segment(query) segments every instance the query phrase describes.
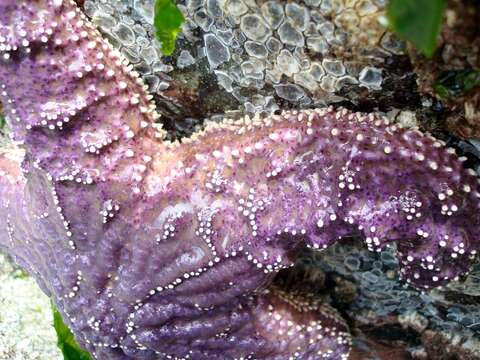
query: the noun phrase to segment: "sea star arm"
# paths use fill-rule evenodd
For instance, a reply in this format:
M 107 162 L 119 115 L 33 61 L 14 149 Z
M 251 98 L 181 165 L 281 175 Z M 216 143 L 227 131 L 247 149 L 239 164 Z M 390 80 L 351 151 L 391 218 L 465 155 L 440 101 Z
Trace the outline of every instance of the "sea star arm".
M 31 272 L 34 268 L 27 261 L 28 257 L 31 257 L 34 244 L 36 243 L 31 243 L 31 239 L 29 235 L 23 232 L 23 227 L 18 230 L 22 231 L 21 235 L 25 241 L 17 242 L 17 234 L 13 234 L 13 229 L 22 222 L 28 223 L 25 210 L 26 206 L 25 196 L 26 188 L 26 182 L 21 169 L 20 163 L 24 155 L 23 151 L 10 145 L 10 147 L 0 148 L 0 219 L 2 219 L 2 225 L 0 228 L 0 249 L 7 251 L 11 251 L 14 247 L 23 248 L 19 253 L 29 254 L 23 258 L 15 259 Z
M 160 142 L 155 139 L 163 134 L 151 126 L 158 116 L 144 90 L 145 86 L 123 57 L 100 37 L 98 32 L 75 5 L 69 1 L 47 1 L 17 2 L 5 0 L 1 2 L 0 35 L 3 63 L 0 70 L 2 79 L 2 97 L 9 115 L 15 140 L 24 142 L 25 147 L 38 164 L 57 180 L 72 180 L 87 184 L 107 178 L 125 183 L 131 181 L 132 173 L 141 174 L 140 170 L 130 168 L 142 155 L 147 156 L 159 151 Z
M 5 219 L 2 245 L 39 280 L 46 292 L 52 296 L 83 344 L 101 359 L 124 355 L 136 358 L 150 357 L 152 352 L 160 356 L 240 357 L 244 355 L 266 356 L 291 353 L 297 349 L 302 354 L 317 352 L 341 341 L 336 353 L 345 353 L 349 342 L 338 334 L 330 335 L 330 331 L 345 330 L 345 326 L 328 313 L 317 312 L 313 303 L 310 317 L 300 313 L 290 324 L 309 334 L 308 338 L 298 341 L 285 341 L 283 345 L 267 340 L 272 334 L 256 332 L 264 325 L 258 321 L 262 314 L 272 314 L 270 296 L 242 296 L 264 286 L 268 277 L 261 271 L 250 272 L 252 264 L 245 259 L 222 262 L 206 244 L 195 246 L 195 231 L 190 230 L 197 217 L 183 220 L 186 233 L 182 242 L 158 244 L 165 232 L 162 216 L 152 219 L 151 227 L 142 217 L 160 207 L 167 214 L 170 210 L 168 197 L 145 201 L 145 210 L 137 205 L 144 200 L 143 180 L 154 155 L 164 148 L 157 140 L 162 134 L 151 126 L 155 117 L 142 83 L 129 70 L 122 57 L 101 39 L 82 14 L 71 2 L 53 1 L 14 2 L 3 0 L 0 4 L 1 21 L 2 63 L 0 70 L 2 98 L 11 123 L 13 138 L 22 144 L 27 153 L 20 170 L 20 162 L 4 162 L 2 168 L 6 175 L 2 188 Z M 190 289 L 183 295 L 181 286 L 173 295 L 167 289 L 180 284 L 178 275 L 189 268 L 193 278 L 205 272 L 201 280 L 189 280 Z M 161 284 L 165 287 L 166 300 L 149 302 L 152 291 L 160 292 Z M 307 343 L 316 333 L 328 335 L 325 340 L 312 344 Z M 316 329 L 316 322 L 333 325 L 328 331 Z M 311 330 L 304 330 L 306 320 L 313 321 Z M 17 173 L 18 185 L 13 184 L 10 178 Z M 233 277 L 244 282 L 233 285 Z M 155 309 L 154 314 L 145 313 L 150 307 Z M 155 329 L 157 333 L 144 338 Z M 226 287 L 219 292 L 218 284 Z M 149 229 L 145 235 L 141 227 Z
M 155 115 L 143 86 L 121 56 L 106 43 L 71 1 L 49 0 L 24 1 L 0 0 L 0 95 L 8 115 L 14 137 L 26 150 L 21 173 L 18 163 L 2 156 L 0 166 L 6 177 L 0 182 L 4 219 L 12 218 L 1 223 L 0 245 L 21 260 L 54 299 L 82 343 L 99 359 L 150 359 L 154 358 L 233 359 L 346 358 L 349 347 L 347 328 L 339 316 L 314 299 L 290 294 L 269 285 L 278 270 L 294 265 L 295 256 L 304 245 L 321 250 L 344 235 L 359 235 L 374 252 L 396 241 L 404 279 L 424 288 L 439 285 L 467 272 L 479 245 L 475 230 L 478 226 L 478 195 L 476 178 L 464 168 L 453 153 L 429 136 L 393 125 L 379 115 L 365 115 L 333 109 L 285 113 L 265 119 L 246 119 L 218 124 L 178 145 L 161 141 L 163 133 L 154 127 Z

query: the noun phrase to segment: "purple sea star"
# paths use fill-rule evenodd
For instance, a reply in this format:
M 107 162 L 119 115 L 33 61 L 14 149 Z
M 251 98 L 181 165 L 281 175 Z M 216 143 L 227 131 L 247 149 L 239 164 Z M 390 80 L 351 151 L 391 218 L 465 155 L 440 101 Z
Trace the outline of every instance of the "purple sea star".
M 346 325 L 330 307 L 307 296 L 295 295 L 270 286 L 279 269 L 292 266 L 300 248 L 324 249 L 340 237 L 352 234 L 362 235 L 369 250 L 378 251 L 395 240 L 404 280 L 426 290 L 467 273 L 480 244 L 477 238 L 479 197 L 476 174 L 463 168 L 462 160 L 438 141 L 418 131 L 405 130 L 376 114 L 365 115 L 344 110 L 325 109 L 284 113 L 264 119 L 257 118 L 214 125 L 180 144 L 163 141 L 164 132 L 154 124 L 157 117 L 143 84 L 118 52 L 110 47 L 71 0 L 0 1 L 0 95 L 18 148 L 0 151 L 0 245 L 35 277 L 44 291 L 53 298 L 80 342 L 98 359 L 347 359 L 351 342 Z

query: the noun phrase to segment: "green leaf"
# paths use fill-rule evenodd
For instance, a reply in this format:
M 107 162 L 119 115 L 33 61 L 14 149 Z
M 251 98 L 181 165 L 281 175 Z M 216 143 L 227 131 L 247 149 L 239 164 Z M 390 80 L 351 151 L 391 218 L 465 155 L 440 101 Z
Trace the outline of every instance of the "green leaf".
M 409 41 L 426 56 L 432 57 L 436 49 L 437 40 L 442 26 L 444 13 L 446 8 L 447 0 L 390 0 L 387 9 L 387 14 L 388 22 L 391 28 L 397 35 L 405 40 Z
M 175 48 L 175 44 L 178 33 L 181 31 L 181 25 L 185 20 L 181 12 L 172 0 L 156 0 L 155 5 L 154 25 L 156 37 L 160 41 L 162 46 L 161 49 L 163 54 L 168 56 L 172 54 Z
M 5 118 L 1 113 L 0 116 L 0 131 L 3 130 L 6 124 L 6 122 Z
M 29 278 L 29 274 L 24 270 L 19 268 L 14 271 L 12 275 L 13 275 L 13 278 L 18 279 L 24 279 Z
M 472 89 L 475 87 L 480 85 L 480 70 L 470 69 L 465 69 L 461 70 L 454 70 L 442 72 L 436 80 L 433 85 L 433 89 L 440 97 L 445 98 L 450 98 Z
M 52 307 L 54 319 L 54 327 L 56 331 L 57 335 L 57 345 L 61 350 L 65 360 L 91 360 L 89 353 L 80 347 L 76 342 L 72 333 L 69 328 L 65 325 L 59 312 L 56 308 L 52 302 Z

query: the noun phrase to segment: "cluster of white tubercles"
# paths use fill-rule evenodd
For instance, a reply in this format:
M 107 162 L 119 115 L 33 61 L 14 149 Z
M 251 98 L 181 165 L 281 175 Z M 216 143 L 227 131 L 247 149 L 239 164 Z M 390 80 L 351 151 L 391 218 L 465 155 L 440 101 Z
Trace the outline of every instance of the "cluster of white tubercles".
M 244 252 L 244 253 L 248 261 L 252 263 L 259 269 L 263 269 L 264 273 L 267 274 L 280 271 L 280 270 L 294 266 L 294 263 L 290 262 L 285 264 L 283 257 L 281 255 L 277 255 L 273 262 L 268 259 L 272 256 L 266 251 L 262 251 L 263 260 L 259 259 L 247 251 Z
M 239 199 L 238 202 L 239 204 L 237 208 L 240 213 L 247 219 L 252 230 L 251 235 L 255 238 L 257 235 L 258 225 L 256 219 L 256 215 L 258 211 L 263 211 L 267 203 L 266 199 L 261 199 L 257 200 L 255 196 L 255 189 L 250 188 L 249 193 L 246 199 Z
M 115 200 L 109 199 L 103 203 L 102 211 L 101 209 L 100 213 L 103 217 L 103 223 L 105 224 L 111 219 L 119 212 L 120 208 L 120 206 L 113 201 Z
M 0 53 L 4 55 L 1 57 L 5 60 L 9 60 L 11 55 L 10 54 L 11 51 L 14 51 L 18 49 L 18 47 L 14 45 L 6 44 L 7 39 L 1 35 L 0 36 Z M 27 48 L 29 44 L 28 40 L 25 39 Z M 20 33 L 27 35 L 27 31 L 23 31 Z M 0 32 L 2 30 L 1 26 L 0 28 Z M 29 52 L 30 50 L 31 49 L 26 50 Z
M 347 189 L 351 191 L 355 190 L 356 189 L 360 189 L 360 185 L 354 183 L 354 178 L 356 174 L 356 171 L 351 170 L 344 166 L 343 168 L 342 166 L 342 174 L 339 175 L 339 181 L 338 185 L 340 189 Z M 358 172 L 361 169 L 357 169 Z
M 87 323 L 93 330 L 98 332 L 100 330 L 99 325 L 100 327 L 100 321 L 95 318 L 96 317 L 91 317 L 88 321 L 87 319 Z
M 286 227 L 284 229 L 278 230 L 276 234 L 278 235 L 287 234 L 294 236 L 301 235 L 305 235 L 306 233 L 306 229 L 302 229 L 298 230 L 292 228 Z
M 44 11 L 39 11 L 34 14 L 35 18 L 33 19 L 28 19 L 28 23 L 24 21 L 18 21 L 18 19 L 14 25 L 7 26 L 0 24 L 0 52 L 4 60 L 9 60 L 11 56 L 10 52 L 18 50 L 19 45 L 24 49 L 26 53 L 31 53 L 30 44 L 31 41 L 39 41 L 42 43 L 47 43 L 49 38 L 53 33 L 53 29 L 58 26 L 58 22 L 52 22 L 50 26 L 46 26 L 47 21 L 44 17 L 48 14 Z M 21 4 L 16 6 L 22 6 Z
M 223 331 L 216 334 L 215 335 L 216 338 L 223 339 L 227 339 L 229 337 L 231 329 L 232 328 L 228 327 L 227 328 L 223 330 Z
M 276 176 L 282 172 L 282 168 L 280 164 L 281 162 L 277 160 L 273 160 L 272 162 L 273 170 L 267 172 L 265 176 L 268 179 Z M 278 134 L 274 133 L 273 133 L 269 135 L 271 136 L 276 135 L 279 137 Z
M 11 222 L 10 214 L 7 215 L 6 227 L 9 240 L 12 246 L 14 245 L 14 236 L 13 238 L 14 232 L 14 228 Z M 26 239 L 26 243 L 29 244 L 29 241 L 27 240 Z
M 422 202 L 418 200 L 416 194 L 408 192 L 409 193 L 402 194 L 398 200 L 401 209 L 406 215 L 407 220 L 410 221 L 416 218 L 420 218 L 423 214 L 419 211 L 422 206 Z
M 325 221 L 321 218 L 317 220 L 316 224 L 319 229 L 322 229 L 325 225 Z M 328 214 L 328 220 L 330 220 L 332 222 L 337 220 L 337 214 L 336 214 L 332 212 L 329 216 Z
M 312 320 L 306 324 L 301 324 L 291 321 L 289 315 L 286 319 L 282 313 L 275 311 L 272 305 L 268 305 L 268 314 L 272 321 L 276 326 L 279 336 L 288 336 L 288 338 L 305 340 L 311 346 L 323 341 L 326 336 L 333 337 L 338 345 L 350 345 L 350 339 L 347 334 L 337 330 L 337 328 L 325 326 L 320 320 Z M 303 311 L 312 311 L 319 310 L 317 306 L 308 303 L 296 304 L 296 299 L 292 297 L 283 296 L 282 299 L 287 302 L 290 306 L 294 306 L 297 310 L 301 307 Z M 317 355 L 322 358 L 330 358 L 334 353 L 334 349 L 322 349 L 317 351 Z M 288 359 L 297 359 L 301 358 L 303 344 L 297 347 L 296 351 Z
M 222 176 L 220 171 L 217 169 L 212 173 L 208 173 L 207 176 L 208 180 L 205 185 L 207 189 L 214 192 L 219 193 L 225 189 L 223 188 L 227 185 L 227 180 Z
M 49 214 L 47 214 L 49 213 L 45 211 L 44 213 L 43 211 L 43 213 L 39 215 L 35 215 L 35 217 L 34 215 L 35 219 L 40 220 L 47 218 Z
M 453 258 L 457 258 L 460 255 L 464 255 L 465 253 L 465 244 L 462 242 L 457 245 L 455 245 L 452 249 L 451 257 Z M 473 255 L 475 255 L 475 250 L 474 250 L 470 253 Z
M 39 170 L 46 172 L 46 176 L 48 180 L 52 183 L 51 188 L 51 192 L 53 200 L 53 202 L 56 207 L 56 209 L 60 218 L 63 222 L 64 227 L 66 231 L 66 236 L 70 238 L 72 237 L 72 232 L 70 231 L 69 222 L 65 219 L 62 208 L 61 209 L 59 198 L 57 194 L 55 186 L 53 184 L 53 177 L 47 172 L 43 169 L 41 167 L 39 164 L 39 160 L 36 160 L 33 164 L 34 167 Z M 73 241 L 69 239 L 68 245 L 75 251 L 76 247 Z
M 266 173 L 266 177 L 267 179 L 273 177 L 277 176 L 282 170 L 283 169 L 279 166 L 276 167 L 272 170 Z
M 90 153 L 92 154 L 99 155 L 101 149 L 111 144 L 115 141 L 118 141 L 119 137 L 116 135 L 111 138 L 106 138 L 101 141 L 103 142 L 95 143 L 87 143 L 86 141 L 82 141 L 82 145 L 84 148 L 86 153 Z
M 65 110 L 58 106 L 55 111 L 41 111 L 39 114 L 40 119 L 41 119 L 39 123 L 35 124 L 37 126 L 41 126 L 48 127 L 48 129 L 53 130 L 57 128 L 61 130 L 63 129 L 63 125 L 69 123 L 71 118 L 73 118 L 76 114 L 82 110 L 87 107 L 87 105 L 84 99 L 79 97 L 78 100 L 81 100 L 75 104 L 71 104 L 76 108 L 69 110 L 65 114 Z
M 374 251 L 378 252 L 382 251 L 381 250 L 380 244 L 381 246 L 380 240 L 378 236 L 374 236 L 377 230 L 376 226 L 372 226 L 371 225 L 369 229 L 368 228 L 369 234 L 365 236 L 365 242 L 369 251 L 374 252 Z
M 70 292 L 67 294 L 63 296 L 66 298 L 72 298 L 78 293 L 81 281 L 83 280 L 82 272 L 80 271 L 81 270 L 77 271 L 77 276 L 75 284 L 72 288 Z
M 175 222 L 176 218 L 169 218 L 165 224 L 164 225 L 164 229 L 162 234 L 157 234 L 155 237 L 156 242 L 159 243 L 163 240 L 166 240 L 170 238 L 173 238 L 175 234 L 176 228 Z
M 438 194 L 438 199 L 443 202 L 442 206 L 441 207 L 441 214 L 447 216 L 451 216 L 460 209 L 458 207 L 456 204 L 449 204 L 445 203 L 448 202 L 448 198 L 453 196 L 454 195 L 454 191 L 450 188 L 446 188 L 446 189 Z
M 213 245 L 212 237 L 214 233 L 212 225 L 212 221 L 215 215 L 219 210 L 215 209 L 205 208 L 197 214 L 198 223 L 198 227 L 195 233 L 204 240 L 207 245 L 211 250 L 213 256 L 217 256 L 217 252 L 214 243 Z
M 77 169 L 71 171 L 71 173 L 69 174 L 62 175 L 55 178 L 55 181 L 74 181 L 79 184 L 89 185 L 93 184 L 93 179 L 88 172 L 82 176 L 77 176 L 81 173 L 81 169 L 77 168 Z M 75 167 L 75 162 L 73 164 Z
M 420 261 L 420 267 L 424 269 L 425 270 L 433 271 L 436 270 L 436 271 L 440 271 L 440 269 L 439 268 L 435 268 L 435 259 L 430 255 L 429 255 L 424 258 L 421 258 Z M 438 281 L 438 277 L 435 278 L 434 281 Z M 407 260 L 410 261 L 410 257 L 407 257 Z

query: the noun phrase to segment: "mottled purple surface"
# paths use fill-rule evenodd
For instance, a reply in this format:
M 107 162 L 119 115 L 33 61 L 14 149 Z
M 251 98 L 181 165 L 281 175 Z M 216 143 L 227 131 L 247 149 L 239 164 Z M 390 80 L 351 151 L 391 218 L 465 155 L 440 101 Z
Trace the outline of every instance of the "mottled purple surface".
M 331 109 L 286 113 L 263 120 L 249 119 L 217 125 L 181 144 L 162 142 L 163 132 L 153 126 L 156 116 L 141 82 L 116 51 L 106 44 L 71 1 L 47 0 L 28 1 L 0 0 L 0 95 L 17 141 L 27 152 L 21 166 L 10 152 L 0 152 L 0 247 L 14 256 L 38 281 L 46 293 L 52 296 L 79 340 L 97 359 L 347 359 L 350 341 L 347 326 L 329 306 L 311 298 L 297 296 L 269 286 L 278 269 L 292 266 L 299 250 L 306 246 L 321 250 L 343 235 L 360 234 L 371 251 L 378 251 L 396 240 L 403 278 L 421 288 L 437 287 L 468 271 L 480 243 L 477 237 L 479 200 L 477 179 L 450 150 L 434 139 L 419 132 L 401 129 L 376 114 L 366 115 Z

